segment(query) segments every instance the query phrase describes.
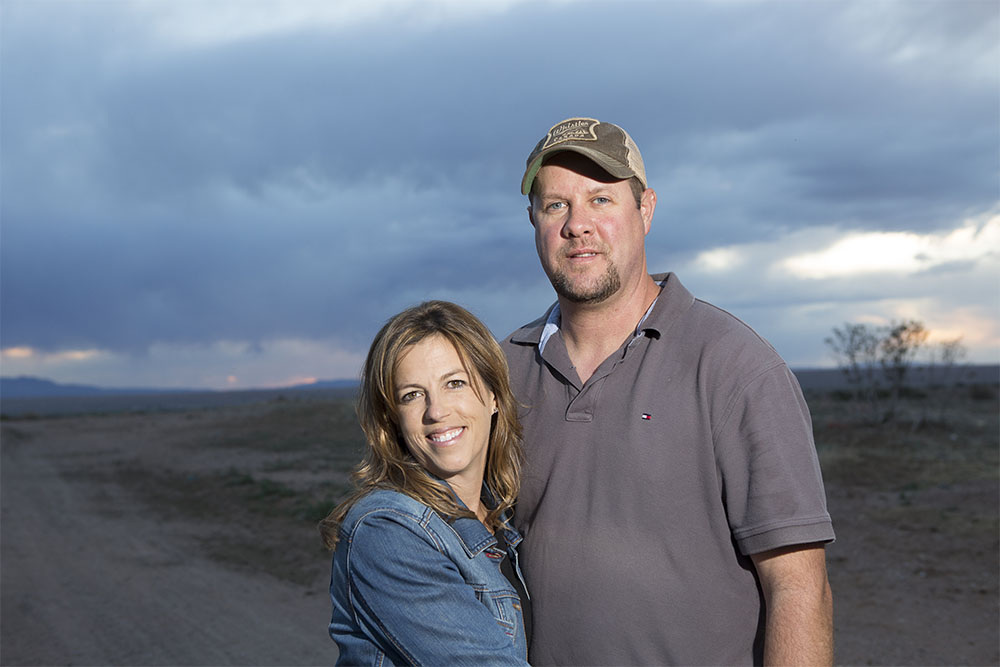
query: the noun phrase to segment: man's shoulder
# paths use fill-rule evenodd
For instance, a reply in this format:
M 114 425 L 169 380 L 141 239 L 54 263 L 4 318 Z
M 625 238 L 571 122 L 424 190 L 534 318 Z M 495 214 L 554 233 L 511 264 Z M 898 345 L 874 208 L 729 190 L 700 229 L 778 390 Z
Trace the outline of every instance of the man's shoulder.
M 676 331 L 677 346 L 672 352 L 672 359 L 688 359 L 697 366 L 708 387 L 728 394 L 733 391 L 741 391 L 751 383 L 772 373 L 784 373 L 788 366 L 771 344 L 746 323 L 730 313 L 705 301 L 696 299 L 690 311 L 690 316 L 682 327 Z
M 745 322 L 726 310 L 701 299 L 695 299 L 690 312 L 691 320 L 688 328 L 708 343 L 725 347 L 733 347 L 748 352 L 756 352 L 766 355 L 777 355 L 770 343 Z
M 724 378 L 737 384 L 764 371 L 785 364 L 770 344 L 749 325 L 733 314 L 705 300 L 696 297 L 686 290 L 674 274 L 662 274 L 653 277 L 664 286 L 654 311 L 648 319 L 651 328 L 656 329 L 662 352 L 671 358 L 698 364 L 704 372 L 718 373 L 721 384 Z

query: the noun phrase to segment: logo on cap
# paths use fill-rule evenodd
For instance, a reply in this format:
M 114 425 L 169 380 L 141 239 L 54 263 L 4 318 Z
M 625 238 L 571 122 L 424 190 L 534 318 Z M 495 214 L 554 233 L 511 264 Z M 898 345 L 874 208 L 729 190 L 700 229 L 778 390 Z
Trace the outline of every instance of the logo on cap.
M 544 150 L 554 145 L 568 141 L 597 141 L 596 126 L 600 124 L 599 120 L 586 118 L 573 118 L 558 124 L 550 129 L 545 142 L 540 150 Z

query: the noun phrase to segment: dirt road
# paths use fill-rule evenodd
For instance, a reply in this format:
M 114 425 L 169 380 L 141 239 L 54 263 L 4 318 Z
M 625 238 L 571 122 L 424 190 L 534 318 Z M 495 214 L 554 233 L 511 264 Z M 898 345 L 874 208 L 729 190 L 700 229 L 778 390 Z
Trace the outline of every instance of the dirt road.
M 155 665 L 332 665 L 337 651 L 324 629 L 329 603 L 320 587 L 303 587 L 268 574 L 231 569 L 205 557 L 197 545 L 210 529 L 196 522 L 163 521 L 104 473 L 170 454 L 159 450 L 156 433 L 144 431 L 133 418 L 105 418 L 100 428 L 90 428 L 86 419 L 22 422 L 4 429 L 0 472 L 2 607 L 1 661 L 5 665 Z

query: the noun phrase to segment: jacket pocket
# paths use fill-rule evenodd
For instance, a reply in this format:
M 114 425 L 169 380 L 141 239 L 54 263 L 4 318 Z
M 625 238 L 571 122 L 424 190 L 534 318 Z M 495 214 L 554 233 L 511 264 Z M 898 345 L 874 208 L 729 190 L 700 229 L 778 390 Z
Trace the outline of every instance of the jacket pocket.
M 513 590 L 492 590 L 482 587 L 475 587 L 477 597 L 491 612 L 498 624 L 510 638 L 517 637 L 517 629 L 521 621 L 521 606 L 519 596 Z

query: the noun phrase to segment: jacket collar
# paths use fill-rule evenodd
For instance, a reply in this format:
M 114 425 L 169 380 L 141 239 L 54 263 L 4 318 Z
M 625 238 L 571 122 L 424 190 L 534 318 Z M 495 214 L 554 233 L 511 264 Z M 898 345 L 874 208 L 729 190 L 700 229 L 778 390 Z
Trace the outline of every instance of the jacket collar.
M 452 528 L 470 556 L 476 556 L 487 548 L 497 544 L 496 537 L 477 519 L 461 517 L 447 523 Z M 505 525 L 501 529 L 508 544 L 515 547 L 522 539 L 520 535 L 509 527 L 509 517 L 506 513 L 502 518 Z M 494 495 L 484 482 L 483 489 L 483 497 L 489 501 L 494 502 Z M 455 499 L 461 507 L 468 509 L 458 495 L 452 492 Z M 449 488 L 451 488 L 447 481 L 436 478 Z

